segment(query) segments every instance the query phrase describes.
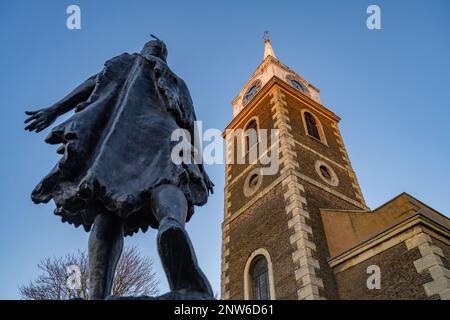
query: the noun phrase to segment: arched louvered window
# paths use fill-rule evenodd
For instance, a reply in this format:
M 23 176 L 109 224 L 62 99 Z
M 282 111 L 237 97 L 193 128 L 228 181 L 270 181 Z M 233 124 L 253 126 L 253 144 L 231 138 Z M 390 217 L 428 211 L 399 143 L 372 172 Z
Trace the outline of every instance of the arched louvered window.
M 319 140 L 321 140 L 318 125 L 314 117 L 311 113 L 307 112 L 304 113 L 305 121 L 306 125 L 308 134 L 313 137 Z
M 268 269 L 268 264 L 266 258 L 262 255 L 257 255 L 253 260 L 250 269 L 250 274 L 252 289 L 252 298 L 255 300 L 269 300 L 270 298 L 269 278 Z
M 251 148 L 258 144 L 258 131 L 257 133 L 258 128 L 256 119 L 252 119 L 247 125 L 245 128 L 245 152 L 248 153 Z

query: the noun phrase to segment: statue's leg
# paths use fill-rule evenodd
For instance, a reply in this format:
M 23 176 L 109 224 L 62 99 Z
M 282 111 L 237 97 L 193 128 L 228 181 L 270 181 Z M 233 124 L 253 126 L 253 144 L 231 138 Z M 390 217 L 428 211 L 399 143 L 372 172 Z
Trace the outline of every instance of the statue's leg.
M 114 273 L 123 248 L 123 220 L 111 213 L 104 214 L 100 214 L 95 218 L 94 225 L 91 231 L 89 239 L 89 260 L 90 278 L 89 280 L 90 290 L 89 289 L 90 299 L 104 299 L 111 294 Z
M 152 209 L 159 223 L 159 230 L 157 240 L 158 251 L 172 291 L 189 292 L 198 292 L 206 295 L 212 297 L 213 293 L 210 284 L 198 265 L 194 250 L 189 237 L 184 228 L 188 207 L 186 199 L 183 192 L 177 187 L 172 185 L 163 185 L 156 188 L 152 191 Z

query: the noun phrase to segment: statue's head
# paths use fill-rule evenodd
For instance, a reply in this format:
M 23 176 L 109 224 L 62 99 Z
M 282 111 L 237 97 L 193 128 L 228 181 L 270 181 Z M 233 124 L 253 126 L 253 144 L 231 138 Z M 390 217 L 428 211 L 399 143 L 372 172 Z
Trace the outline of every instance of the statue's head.
M 152 40 L 146 43 L 141 51 L 141 53 L 144 57 L 149 56 L 154 56 L 158 57 L 163 60 L 166 61 L 168 52 L 167 48 L 164 42 L 160 40 L 160 39 L 153 35 L 150 36 L 156 40 Z

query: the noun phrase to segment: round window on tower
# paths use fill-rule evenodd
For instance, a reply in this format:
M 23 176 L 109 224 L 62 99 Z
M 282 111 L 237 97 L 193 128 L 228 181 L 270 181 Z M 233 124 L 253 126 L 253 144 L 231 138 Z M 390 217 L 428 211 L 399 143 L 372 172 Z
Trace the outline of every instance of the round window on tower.
M 251 196 L 258 190 L 262 183 L 262 176 L 259 168 L 252 170 L 248 175 L 244 183 L 244 185 L 243 192 L 246 197 L 250 197 Z
M 257 186 L 259 178 L 259 175 L 255 174 L 254 174 L 250 177 L 249 182 L 249 187 L 251 188 L 255 188 Z
M 322 180 L 328 184 L 333 186 L 337 186 L 339 183 L 338 177 L 332 168 L 322 160 L 317 160 L 315 164 L 315 168 L 317 173 Z
M 320 170 L 320 174 L 321 172 L 322 178 L 323 176 L 326 180 L 331 181 L 332 178 L 330 173 L 326 166 L 321 165 L 319 168 Z

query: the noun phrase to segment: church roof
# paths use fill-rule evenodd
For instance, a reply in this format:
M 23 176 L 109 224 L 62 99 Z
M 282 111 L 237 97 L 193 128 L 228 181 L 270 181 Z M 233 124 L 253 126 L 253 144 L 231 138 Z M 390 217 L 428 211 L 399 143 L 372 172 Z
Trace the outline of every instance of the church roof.
M 450 219 L 444 215 L 406 193 L 401 194 L 372 211 L 347 210 L 325 209 L 320 210 L 325 231 L 330 254 L 332 258 L 343 255 L 375 238 L 386 233 L 396 226 L 419 215 L 433 221 L 449 232 L 450 228 Z

